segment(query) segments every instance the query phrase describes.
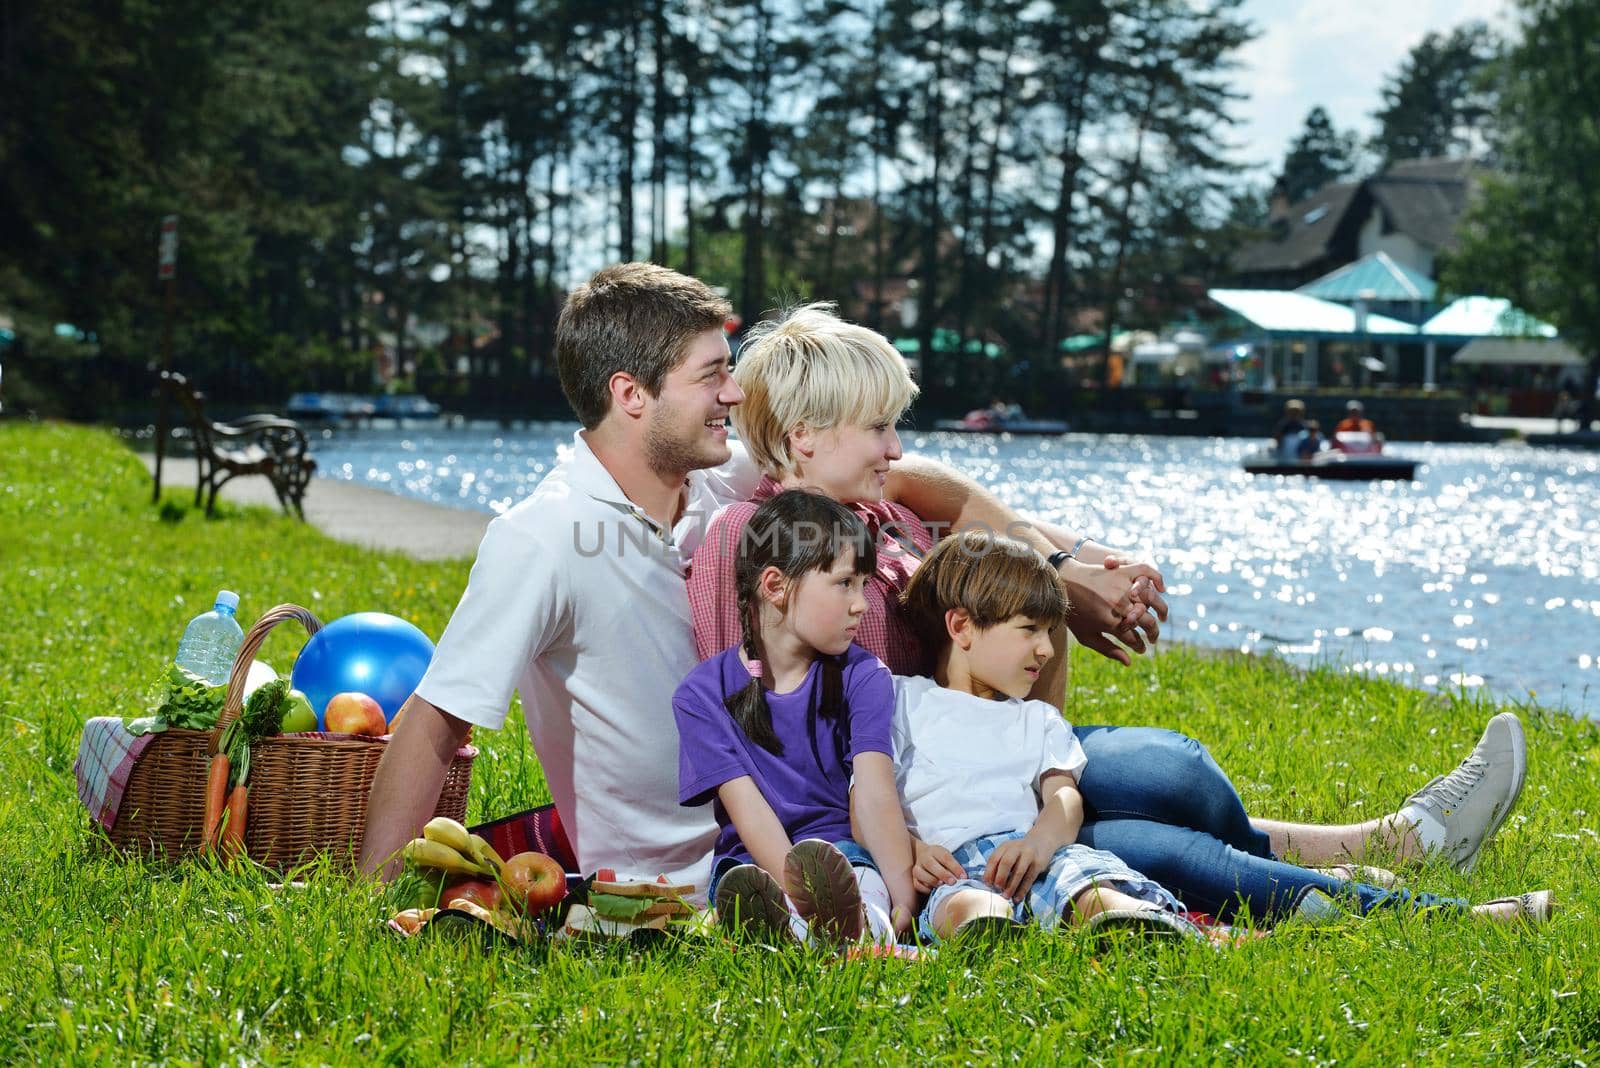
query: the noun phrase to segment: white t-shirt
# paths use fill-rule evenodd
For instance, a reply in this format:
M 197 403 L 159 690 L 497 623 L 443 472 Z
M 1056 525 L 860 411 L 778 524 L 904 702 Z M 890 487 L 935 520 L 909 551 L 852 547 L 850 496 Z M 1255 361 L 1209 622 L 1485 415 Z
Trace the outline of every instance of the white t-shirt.
M 416 692 L 435 706 L 474 725 L 497 730 L 507 718 L 513 688 L 519 691 L 531 740 L 583 871 L 614 867 L 621 877 L 656 878 L 706 887 L 716 827 L 710 805 L 688 808 L 678 805 L 678 736 L 670 699 L 677 684 L 696 664 L 685 583 L 686 570 L 714 512 L 728 503 L 749 498 L 761 476 L 740 445 L 725 466 L 688 475 L 684 516 L 666 536 L 622 491 L 579 432 L 560 461 L 527 498 L 488 525 L 464 592 Z
M 1040 812 L 1039 787 L 1043 775 L 1062 770 L 1077 779 L 1086 764 L 1086 755 L 1068 723 L 1054 707 L 1040 700 L 990 700 L 942 687 L 928 677 L 895 676 L 896 704 L 892 733 L 896 777 L 909 827 L 924 841 L 951 850 L 985 835 L 1031 829 Z

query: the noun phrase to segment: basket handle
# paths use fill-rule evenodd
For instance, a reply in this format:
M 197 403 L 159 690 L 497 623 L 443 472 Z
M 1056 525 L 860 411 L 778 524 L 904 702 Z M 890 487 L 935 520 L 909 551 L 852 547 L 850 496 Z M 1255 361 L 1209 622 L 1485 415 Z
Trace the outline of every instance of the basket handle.
M 308 637 L 313 636 L 323 627 L 320 620 L 306 608 L 292 604 L 280 604 L 259 617 L 245 636 L 236 656 L 229 679 L 225 702 L 217 723 L 210 733 L 208 740 L 208 753 L 217 754 L 223 730 L 242 713 L 244 686 L 251 664 L 269 632 L 280 623 L 291 619 L 298 620 L 306 630 Z

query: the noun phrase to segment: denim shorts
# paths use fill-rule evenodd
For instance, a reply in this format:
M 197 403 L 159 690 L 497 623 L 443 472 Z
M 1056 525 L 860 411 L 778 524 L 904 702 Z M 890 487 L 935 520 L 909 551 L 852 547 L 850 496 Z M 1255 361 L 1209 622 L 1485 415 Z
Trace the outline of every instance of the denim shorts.
M 753 864 L 754 860 L 748 857 L 724 856 L 715 861 L 707 893 L 707 904 L 714 907 L 717 886 L 728 871 L 743 864 Z M 846 858 L 852 867 L 864 867 L 876 872 L 880 870 L 868 852 L 861 846 L 852 840 L 844 839 L 832 843 Z M 781 886 L 782 881 L 781 876 L 778 880 Z
M 1075 843 L 1056 851 L 1048 868 L 1035 881 L 1022 901 L 1013 905 L 1013 918 L 1021 922 L 1031 922 L 1046 930 L 1054 928 L 1072 908 L 1072 900 L 1092 885 L 1115 890 L 1174 912 L 1182 911 L 1182 904 L 1164 888 L 1128 867 L 1115 855 Z M 938 942 L 933 920 L 943 902 L 960 890 L 996 891 L 982 880 L 990 856 L 1002 843 L 1023 838 L 1025 832 L 1009 832 L 980 838 L 954 849 L 953 855 L 966 872 L 968 878 L 933 889 L 919 917 L 918 928 L 925 942 Z

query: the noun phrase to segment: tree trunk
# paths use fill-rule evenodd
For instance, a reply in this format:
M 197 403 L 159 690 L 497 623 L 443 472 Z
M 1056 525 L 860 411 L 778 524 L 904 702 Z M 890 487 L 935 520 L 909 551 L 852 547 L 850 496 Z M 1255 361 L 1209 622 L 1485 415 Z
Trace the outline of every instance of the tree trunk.
M 693 202 L 695 182 L 695 159 L 694 136 L 695 102 L 694 85 L 691 78 L 686 84 L 683 108 L 683 138 L 684 216 L 685 244 L 683 273 L 693 276 L 697 268 L 696 259 L 696 223 Z
M 920 286 L 918 334 L 925 378 L 938 385 L 933 369 L 938 364 L 933 346 L 938 308 L 939 269 L 938 264 L 938 244 L 940 229 L 939 192 L 943 154 L 942 120 L 943 114 L 942 76 L 943 72 L 944 10 L 941 2 L 938 9 L 933 48 L 932 70 L 927 92 L 924 128 L 925 149 L 929 157 L 929 172 L 924 201 L 925 216 L 922 237 L 922 257 Z
M 653 130 L 651 169 L 651 197 L 650 258 L 653 262 L 664 263 L 667 257 L 666 210 L 666 193 L 669 150 L 667 144 L 667 125 L 670 114 L 670 104 L 665 75 L 668 51 L 668 29 L 665 11 L 665 0 L 650 0 L 650 19 L 653 55 L 651 97 L 651 111 Z
M 617 179 L 618 189 L 619 231 L 618 253 L 621 261 L 632 261 L 636 247 L 635 236 L 634 184 L 637 125 L 639 102 L 637 82 L 637 26 L 630 20 L 623 32 L 618 56 L 620 79 L 619 121 L 617 136 L 620 150 Z
M 751 59 L 753 84 L 750 93 L 750 110 L 746 123 L 746 177 L 742 259 L 743 275 L 739 313 L 745 324 L 752 324 L 760 318 L 766 300 L 764 243 L 765 235 L 765 174 L 771 151 L 769 94 L 771 89 L 772 69 L 768 60 L 771 25 L 771 17 L 764 3 L 757 3 L 754 15 L 756 22 L 756 39 Z
M 957 359 L 964 363 L 964 342 L 968 335 L 974 297 L 974 242 L 978 239 L 974 222 L 976 211 L 976 166 L 977 156 L 975 139 L 970 136 L 961 140 L 959 191 L 956 213 L 959 261 L 955 299 L 956 332 L 962 345 Z M 972 43 L 965 51 L 966 61 L 957 73 L 955 84 L 961 87 L 961 101 L 954 123 L 957 130 L 973 130 L 978 109 L 977 90 L 980 46 Z
M 1143 176 L 1142 153 L 1151 113 L 1155 100 L 1155 90 L 1150 88 L 1139 115 L 1133 156 L 1126 166 L 1122 202 L 1116 218 L 1116 249 L 1104 297 L 1103 310 L 1103 340 L 1100 377 L 1102 385 L 1109 386 L 1110 357 L 1123 271 L 1129 241 L 1133 199 Z

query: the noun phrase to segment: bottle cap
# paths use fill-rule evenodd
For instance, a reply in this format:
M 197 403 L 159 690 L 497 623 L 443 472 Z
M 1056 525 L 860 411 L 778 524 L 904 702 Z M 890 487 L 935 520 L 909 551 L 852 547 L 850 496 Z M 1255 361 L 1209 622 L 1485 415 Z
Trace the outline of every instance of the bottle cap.
M 223 608 L 231 612 L 235 611 L 239 602 L 239 597 L 237 593 L 227 590 L 221 590 L 217 595 L 214 605 L 217 608 Z

